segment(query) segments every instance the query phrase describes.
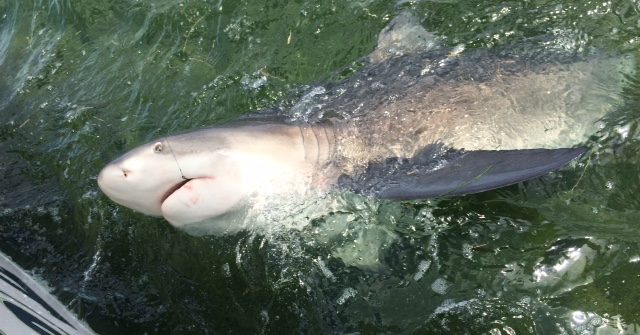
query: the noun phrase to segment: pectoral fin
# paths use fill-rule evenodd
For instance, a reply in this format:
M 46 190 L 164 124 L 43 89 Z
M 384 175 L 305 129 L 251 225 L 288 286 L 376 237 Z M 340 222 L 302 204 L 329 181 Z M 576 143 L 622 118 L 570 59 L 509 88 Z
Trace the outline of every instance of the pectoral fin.
M 405 200 L 469 194 L 481 192 L 513 184 L 544 175 L 561 167 L 585 152 L 586 148 L 565 148 L 561 149 L 541 149 L 490 151 L 477 151 L 459 152 L 454 154 L 448 153 L 436 159 L 440 159 L 440 163 L 427 168 L 422 168 L 410 160 L 396 166 L 397 172 L 376 173 L 375 178 L 367 177 L 368 181 L 367 186 L 369 193 L 380 198 Z M 425 164 L 425 158 L 421 157 L 417 160 Z

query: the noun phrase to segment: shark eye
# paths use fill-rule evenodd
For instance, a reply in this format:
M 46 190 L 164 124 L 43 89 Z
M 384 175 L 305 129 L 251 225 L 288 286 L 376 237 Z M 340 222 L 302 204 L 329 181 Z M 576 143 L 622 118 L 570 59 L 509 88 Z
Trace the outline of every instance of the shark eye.
M 161 142 L 158 142 L 154 144 L 153 149 L 155 153 L 161 153 L 163 149 L 163 146 Z

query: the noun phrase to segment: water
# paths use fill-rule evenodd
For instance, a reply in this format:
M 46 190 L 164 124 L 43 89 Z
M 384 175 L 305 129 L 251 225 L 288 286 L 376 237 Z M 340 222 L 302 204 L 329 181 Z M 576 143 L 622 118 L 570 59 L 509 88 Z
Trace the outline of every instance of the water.
M 164 134 L 211 125 L 264 109 L 287 110 L 320 84 L 356 73 L 375 46 L 379 31 L 402 10 L 411 11 L 443 46 L 493 49 L 526 40 L 544 48 L 581 52 L 595 48 L 617 55 L 636 55 L 639 50 L 640 4 L 631 1 L 605 2 L 532 1 L 416 2 L 369 1 L 268 3 L 236 1 L 0 1 L 0 234 L 0 249 L 47 284 L 57 296 L 100 333 L 451 333 L 567 333 L 574 334 L 638 332 L 640 325 L 640 233 L 640 199 L 638 111 L 640 106 L 640 79 L 636 73 L 626 76 L 622 100 L 603 121 L 602 128 L 585 143 L 593 150 L 573 167 L 531 182 L 481 194 L 435 201 L 383 202 L 347 194 L 336 203 L 311 202 L 325 212 L 296 229 L 265 235 L 246 231 L 232 235 L 195 237 L 173 229 L 164 220 L 145 217 L 112 203 L 98 191 L 95 179 L 100 167 L 123 151 Z

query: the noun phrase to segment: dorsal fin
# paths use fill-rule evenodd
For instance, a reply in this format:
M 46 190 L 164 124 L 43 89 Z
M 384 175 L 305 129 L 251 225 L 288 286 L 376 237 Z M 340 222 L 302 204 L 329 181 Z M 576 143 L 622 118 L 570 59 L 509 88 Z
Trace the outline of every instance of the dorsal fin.
M 419 21 L 414 15 L 407 11 L 403 11 L 397 16 L 380 32 L 376 49 L 369 55 L 370 62 L 376 64 L 395 56 L 398 56 L 431 50 L 437 46 L 436 38 L 434 34 L 427 31 L 421 26 Z

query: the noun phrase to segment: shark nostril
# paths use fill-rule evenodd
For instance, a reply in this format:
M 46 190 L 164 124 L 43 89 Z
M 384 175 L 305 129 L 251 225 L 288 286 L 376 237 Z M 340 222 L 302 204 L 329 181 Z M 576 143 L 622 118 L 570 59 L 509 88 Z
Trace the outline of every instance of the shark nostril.
M 124 177 L 127 178 L 130 171 L 123 169 L 122 172 Z

